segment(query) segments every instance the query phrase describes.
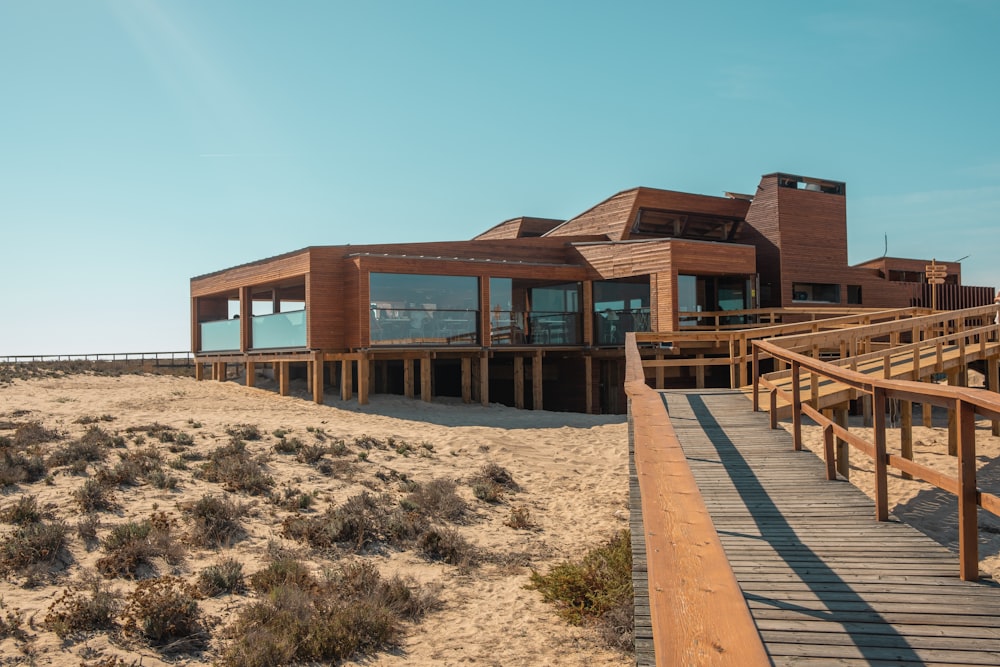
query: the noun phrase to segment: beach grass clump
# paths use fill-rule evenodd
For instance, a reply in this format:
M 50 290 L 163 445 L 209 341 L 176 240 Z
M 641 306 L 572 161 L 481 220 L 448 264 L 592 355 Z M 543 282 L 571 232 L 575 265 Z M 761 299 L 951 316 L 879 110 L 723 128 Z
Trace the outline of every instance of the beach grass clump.
M 37 521 L 18 526 L 0 541 L 0 574 L 22 573 L 29 569 L 42 568 L 54 564 L 59 558 L 66 545 L 67 525 L 61 521 Z
M 243 441 L 234 439 L 229 444 L 217 448 L 210 453 L 208 461 L 202 465 L 200 474 L 205 480 L 222 484 L 228 491 L 243 491 L 252 495 L 266 494 L 274 485 L 274 480 L 265 470 L 266 457 L 252 457 Z
M 562 617 L 572 624 L 580 625 L 588 622 L 596 625 L 610 644 L 624 650 L 631 650 L 634 636 L 632 619 L 633 605 L 631 535 L 627 529 L 615 535 L 605 544 L 591 550 L 579 561 L 568 561 L 557 565 L 544 575 L 536 571 L 532 572 L 528 588 L 538 590 L 546 602 L 554 603 Z
M 282 454 L 295 454 L 302 448 L 304 444 L 299 438 L 295 437 L 288 438 L 282 435 L 273 446 L 275 452 Z M 280 429 L 279 431 L 275 431 L 275 433 L 281 432 Z
M 421 554 L 431 560 L 444 562 L 453 565 L 464 567 L 474 566 L 479 560 L 478 550 L 454 528 L 446 527 L 431 527 L 422 533 L 417 540 L 417 546 Z
M 232 501 L 225 497 L 206 494 L 187 508 L 187 515 L 191 524 L 187 539 L 198 546 L 214 548 L 232 545 L 242 537 L 244 532 L 242 520 L 248 510 L 245 506 Z
M 84 512 L 108 511 L 113 509 L 117 506 L 114 500 L 112 487 L 106 481 L 98 476 L 85 480 L 82 485 L 72 492 L 72 497 Z
M 13 446 L 19 449 L 25 449 L 37 445 L 58 441 L 64 439 L 65 435 L 56 430 L 46 428 L 39 422 L 28 422 L 18 426 L 12 439 Z
M 531 517 L 530 510 L 525 506 L 522 505 L 511 508 L 508 519 L 503 523 L 510 527 L 519 530 L 534 530 L 538 527 Z
M 184 554 L 183 548 L 173 535 L 174 521 L 162 512 L 154 512 L 151 517 L 140 521 L 131 521 L 116 525 L 102 541 L 101 546 L 106 555 L 98 559 L 96 564 L 99 572 L 107 578 L 119 576 L 136 577 L 143 566 L 153 568 L 153 559 L 162 557 L 170 564 L 178 564 L 183 560 Z
M 105 431 L 98 426 L 92 424 L 80 438 L 71 441 L 54 451 L 49 458 L 49 466 L 67 466 L 75 473 L 83 472 L 88 464 L 105 460 L 110 448 L 123 446 L 124 440 L 119 436 L 113 435 Z
M 111 422 L 117 418 L 112 415 L 108 414 L 104 414 L 99 416 L 89 415 L 83 415 L 76 419 L 73 423 L 84 425 L 88 425 L 103 422 Z
M 241 593 L 245 588 L 245 580 L 242 563 L 232 558 L 225 558 L 216 563 L 205 568 L 199 573 L 197 584 L 199 592 L 206 597 L 214 597 L 222 594 Z
M 0 521 L 7 523 L 21 526 L 39 522 L 44 518 L 41 510 L 38 506 L 37 499 L 34 495 L 22 495 L 15 501 L 3 507 L 0 511 Z
M 97 576 L 89 576 L 79 585 L 66 588 L 62 592 L 50 606 L 42 624 L 62 639 L 78 632 L 93 631 L 110 631 L 117 627 L 117 618 L 123 606 L 122 596 Z
M 383 578 L 371 563 L 348 563 L 331 572 L 320 582 L 311 577 L 286 578 L 263 591 L 261 599 L 243 609 L 226 634 L 233 640 L 223 651 L 220 662 L 227 667 L 253 667 L 297 663 L 337 663 L 351 657 L 358 658 L 395 645 L 402 638 L 404 621 L 415 622 L 437 605 L 437 594 L 401 577 Z
M 43 457 L 33 448 L 28 451 L 20 451 L 11 441 L 7 441 L 11 443 L 5 446 L 0 441 L 0 488 L 11 486 L 24 482 L 32 483 L 42 479 L 46 476 L 47 470 Z
M 260 439 L 264 436 L 256 424 L 236 424 L 225 427 L 225 431 L 233 440 L 246 441 L 255 441 Z

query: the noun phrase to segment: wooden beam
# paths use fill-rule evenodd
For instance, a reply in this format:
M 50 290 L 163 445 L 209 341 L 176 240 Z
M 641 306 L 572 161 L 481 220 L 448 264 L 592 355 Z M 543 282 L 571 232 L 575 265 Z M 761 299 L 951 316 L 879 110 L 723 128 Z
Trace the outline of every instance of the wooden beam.
M 461 359 L 461 390 L 463 403 L 471 403 L 472 399 L 472 370 L 471 357 L 463 356 Z
M 359 406 L 368 404 L 371 381 L 370 368 L 371 368 L 370 359 L 366 356 L 360 356 L 357 363 L 358 373 L 358 387 L 357 389 Z
M 430 353 L 428 351 L 420 360 L 420 372 L 421 400 L 429 403 L 432 399 L 432 362 Z
M 514 366 L 513 375 L 513 387 L 515 408 L 520 409 L 524 409 L 525 402 L 524 397 L 525 386 L 524 381 L 524 359 L 520 356 L 515 356 L 513 362 Z
M 256 365 L 254 361 L 250 361 L 248 360 L 245 364 L 245 385 L 248 387 L 254 387 L 256 379 L 255 377 L 256 373 Z
M 414 360 L 409 358 L 403 360 L 404 378 L 404 396 L 411 399 L 415 397 L 415 385 Z
M 489 354 L 485 351 L 481 353 L 479 364 L 479 374 L 480 400 L 482 405 L 488 405 L 490 400 L 489 387 Z
M 322 353 L 316 352 L 312 361 L 309 365 L 312 367 L 312 381 L 313 385 L 312 390 L 314 403 L 321 404 L 324 402 L 324 380 L 325 376 L 324 367 L 324 359 Z
M 341 399 L 348 402 L 353 396 L 353 369 L 354 361 L 350 359 L 343 359 L 341 362 Z
M 284 361 L 277 361 L 279 386 L 279 393 L 281 396 L 285 396 L 289 395 L 289 368 L 290 362 Z
M 901 417 L 900 428 L 901 456 L 906 459 L 913 461 L 913 439 L 912 435 L 913 415 L 913 403 L 904 399 L 900 404 Z M 912 475 L 906 472 L 902 472 L 901 477 L 908 480 L 912 479 Z
M 536 410 L 544 410 L 543 397 L 543 377 L 542 368 L 543 350 L 537 350 L 532 361 L 533 408 Z

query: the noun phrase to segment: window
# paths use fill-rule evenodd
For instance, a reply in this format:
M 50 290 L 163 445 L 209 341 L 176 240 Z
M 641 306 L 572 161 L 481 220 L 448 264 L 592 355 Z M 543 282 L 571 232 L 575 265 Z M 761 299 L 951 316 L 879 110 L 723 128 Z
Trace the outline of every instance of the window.
M 479 283 L 477 277 L 413 274 L 370 273 L 370 319 L 369 323 L 370 339 L 373 344 L 431 344 L 435 345 L 474 344 L 478 342 Z
M 840 303 L 840 285 L 834 284 L 806 283 L 793 283 L 793 302 L 805 302 Z
M 853 305 L 858 305 L 862 304 L 862 287 L 859 285 L 848 285 L 847 290 L 848 304 Z

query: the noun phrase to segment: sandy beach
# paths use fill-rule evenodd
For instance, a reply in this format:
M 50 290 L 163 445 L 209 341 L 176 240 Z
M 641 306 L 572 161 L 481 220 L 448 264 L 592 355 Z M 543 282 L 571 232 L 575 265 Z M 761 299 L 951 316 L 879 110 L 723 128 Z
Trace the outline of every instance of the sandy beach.
M 45 626 L 46 615 L 62 591 L 96 573 L 106 550 L 100 545 L 117 525 L 163 513 L 174 523 L 182 556 L 157 556 L 137 574 L 106 579 L 125 596 L 144 578 L 171 575 L 193 583 L 201 571 L 225 557 L 238 560 L 248 576 L 262 568 L 277 551 L 294 554 L 318 576 L 344 558 L 369 560 L 386 577 L 399 574 L 438 592 L 438 606 L 407 628 L 397 648 L 361 659 L 363 665 L 626 665 L 629 657 L 606 646 L 591 629 L 568 625 L 536 590 L 525 589 L 531 570 L 547 571 L 553 564 L 580 557 L 627 526 L 627 428 L 623 417 L 525 411 L 494 405 L 486 407 L 439 400 L 432 403 L 376 395 L 367 407 L 329 397 L 327 406 L 305 400 L 305 387 L 293 384 L 293 396 L 282 397 L 267 388 L 248 389 L 233 382 L 195 381 L 191 378 L 135 375 L 108 377 L 77 375 L 18 381 L 0 388 L 0 436 L 12 437 L 18 425 L 33 421 L 60 434 L 60 440 L 39 446 L 47 456 L 96 427 L 121 438 L 106 460 L 77 469 L 54 465 L 43 480 L 7 485 L 0 497 L 0 509 L 12 507 L 22 496 L 33 495 L 44 517 L 68 524 L 67 548 L 49 572 L 30 577 L 10 572 L 3 586 L 1 612 L 20 619 L 20 629 L 0 641 L 0 663 L 45 665 L 208 664 L 225 648 L 224 630 L 256 594 L 249 592 L 206 597 L 197 603 L 212 637 L 201 652 L 166 655 L 132 638 L 100 632 L 77 633 L 63 640 Z M 413 485 L 450 479 L 467 510 L 453 527 L 481 555 L 474 566 L 461 566 L 426 558 L 411 550 L 388 548 L 362 554 L 332 554 L 288 537 L 282 525 L 290 516 L 315 516 L 359 493 L 400 495 L 403 483 Z M 97 512 L 96 542 L 82 539 L 76 527 L 83 519 L 79 491 L 96 470 L 151 447 L 161 451 L 164 470 L 176 483 L 163 489 L 143 480 L 114 487 L 109 510 Z M 231 440 L 228 430 L 253 424 L 262 436 L 245 444 L 273 482 L 271 496 L 228 490 L 199 473 L 205 459 Z M 231 499 L 246 506 L 242 535 L 229 546 L 207 547 L 190 541 L 190 507 L 207 494 Z M 518 489 L 505 491 L 496 503 L 478 499 L 468 481 L 489 463 L 507 470 Z M 325 454 L 326 468 L 283 450 L 294 437 L 302 445 L 342 441 L 349 445 L 341 457 Z M 151 436 L 167 426 L 185 445 L 165 444 Z M 310 495 L 307 509 L 278 501 Z M 514 509 L 528 526 L 511 527 Z M 16 526 L 0 523 L 0 535 L 10 535 Z M 366 449 L 354 444 L 359 439 L 379 443 Z

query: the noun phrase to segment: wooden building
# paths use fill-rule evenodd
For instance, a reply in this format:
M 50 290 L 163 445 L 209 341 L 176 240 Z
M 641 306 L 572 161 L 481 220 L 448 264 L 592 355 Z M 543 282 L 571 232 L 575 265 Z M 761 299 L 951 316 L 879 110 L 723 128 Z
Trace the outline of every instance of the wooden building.
M 915 305 L 913 288 L 873 262 L 851 268 L 847 263 L 845 183 L 776 173 L 764 176 L 754 195 L 707 196 L 641 187 L 621 192 L 567 221 L 525 217 L 505 221 L 468 241 L 310 247 L 191 279 L 191 337 L 200 377 L 207 363 L 219 379 L 231 363 L 245 368 L 248 385 L 265 366 L 273 368 L 282 394 L 294 376 L 304 376 L 318 402 L 327 388 L 366 403 L 369 392 L 461 397 L 467 401 L 498 402 L 514 406 L 592 412 L 625 412 L 623 335 L 627 331 L 675 331 L 700 324 L 699 311 L 743 311 L 757 307 L 844 306 L 893 307 Z M 746 313 L 735 312 L 724 324 L 746 324 Z M 688 380 L 681 374 L 667 380 L 683 386 Z

